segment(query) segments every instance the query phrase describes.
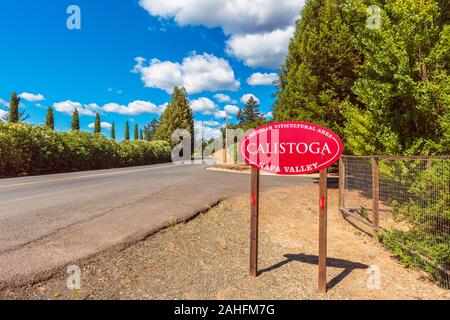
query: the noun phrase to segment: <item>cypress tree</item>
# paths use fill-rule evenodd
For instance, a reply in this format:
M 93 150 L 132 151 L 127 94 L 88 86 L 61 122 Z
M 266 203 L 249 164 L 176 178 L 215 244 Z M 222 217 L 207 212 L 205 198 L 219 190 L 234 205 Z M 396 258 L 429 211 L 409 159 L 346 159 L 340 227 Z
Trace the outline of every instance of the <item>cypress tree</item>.
M 186 89 L 175 87 L 172 96 L 171 100 L 161 117 L 161 121 L 155 132 L 154 137 L 155 140 L 164 140 L 168 142 L 173 146 L 179 142 L 172 142 L 171 136 L 176 129 L 185 129 L 190 132 L 192 139 L 192 145 L 193 147 L 194 135 L 194 124 L 193 115 L 188 98 L 187 99 Z
M 54 130 L 54 115 L 53 108 L 49 107 L 47 111 L 46 118 L 45 126 L 50 129 L 53 130 Z
M 139 128 L 137 124 L 134 126 L 134 140 L 138 140 L 139 138 Z
M 101 133 L 101 124 L 100 117 L 99 113 L 96 113 L 95 124 L 94 129 L 94 133 L 97 134 Z
M 115 132 L 115 124 L 116 123 L 112 122 L 111 133 L 111 140 L 115 141 L 116 137 Z
M 10 104 L 10 108 L 8 118 L 10 123 L 18 123 L 20 118 L 19 111 L 20 97 L 18 97 L 16 92 L 13 92 L 11 97 Z
M 78 131 L 80 131 L 80 129 L 79 114 L 77 108 L 75 108 L 75 109 L 72 116 L 72 121 L 71 128 L 73 132 Z
M 127 122 L 126 120 L 125 133 L 125 140 L 128 141 L 130 140 L 129 123 L 128 120 Z
M 139 138 L 140 140 L 144 140 L 143 132 L 144 131 L 140 130 L 140 134 Z

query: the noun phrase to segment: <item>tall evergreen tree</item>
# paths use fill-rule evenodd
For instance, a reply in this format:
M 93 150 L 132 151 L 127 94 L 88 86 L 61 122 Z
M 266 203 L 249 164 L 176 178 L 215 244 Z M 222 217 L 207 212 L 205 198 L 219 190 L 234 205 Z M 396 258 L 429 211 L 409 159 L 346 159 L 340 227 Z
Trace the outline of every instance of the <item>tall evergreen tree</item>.
M 139 140 L 139 128 L 137 124 L 134 126 L 134 140 Z
M 139 138 L 140 140 L 144 140 L 144 137 L 142 129 L 140 131 Z
M 47 111 L 46 118 L 45 126 L 50 129 L 53 130 L 54 130 L 54 114 L 53 109 L 52 107 L 48 107 Z
M 352 89 L 354 82 L 361 74 L 361 66 L 362 56 L 355 47 L 355 25 L 365 25 L 367 8 L 372 3 L 362 0 L 311 0 L 306 2 L 297 24 L 294 36 L 291 40 L 287 57 L 285 63 L 280 70 L 280 76 L 278 85 L 277 100 L 273 110 L 275 121 L 297 120 L 318 123 L 326 126 L 342 136 L 344 121 L 341 106 L 342 101 L 357 101 Z
M 130 140 L 130 134 L 129 123 L 130 122 L 126 121 L 125 132 L 125 140 L 128 141 Z
M 194 142 L 194 118 L 186 92 L 184 88 L 175 87 L 172 96 L 171 101 L 161 116 L 161 120 L 160 124 L 157 128 L 154 137 L 155 140 L 164 140 L 169 142 L 173 146 L 179 143 L 171 141 L 171 136 L 176 129 L 185 129 L 190 132 L 192 139 L 192 147 Z
M 76 107 L 73 113 L 72 118 L 71 128 L 73 132 L 78 131 L 80 131 L 80 129 L 79 114 L 77 109 Z
M 259 103 L 252 95 L 247 102 L 245 108 L 240 110 L 237 115 L 237 118 L 239 122 L 239 126 L 245 129 L 255 128 L 256 127 L 263 124 L 265 122 L 265 118 L 263 114 L 259 110 Z
M 10 107 L 8 117 L 9 122 L 12 123 L 18 123 L 20 118 L 19 107 L 20 102 L 21 98 L 17 96 L 17 93 L 13 91 L 10 102 Z
M 111 140 L 115 141 L 116 140 L 115 125 L 114 121 L 112 122 L 111 133 Z
M 101 124 L 100 117 L 99 113 L 96 113 L 95 123 L 94 128 L 94 134 L 98 134 L 101 133 Z

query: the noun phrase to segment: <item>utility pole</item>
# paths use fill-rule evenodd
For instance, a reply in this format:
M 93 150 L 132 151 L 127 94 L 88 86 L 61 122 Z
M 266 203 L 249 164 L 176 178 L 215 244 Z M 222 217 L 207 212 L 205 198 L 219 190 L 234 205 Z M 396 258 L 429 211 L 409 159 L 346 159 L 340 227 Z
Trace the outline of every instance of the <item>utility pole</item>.
M 204 159 L 203 140 L 204 142 L 204 134 L 203 130 L 204 122 L 202 119 L 201 124 L 201 153 L 202 163 Z
M 224 146 L 225 144 L 224 153 L 224 157 L 223 155 L 224 160 L 224 164 L 228 163 L 227 162 L 227 149 L 228 135 L 228 131 L 227 133 L 228 127 L 228 113 L 225 111 L 226 124 L 225 129 L 225 141 Z

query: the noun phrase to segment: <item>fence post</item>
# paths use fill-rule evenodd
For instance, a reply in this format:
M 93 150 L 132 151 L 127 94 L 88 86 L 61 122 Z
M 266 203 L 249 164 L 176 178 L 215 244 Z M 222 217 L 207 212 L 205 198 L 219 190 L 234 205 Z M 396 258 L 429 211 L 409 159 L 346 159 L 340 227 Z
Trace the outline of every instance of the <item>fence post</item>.
M 344 199 L 345 193 L 345 179 L 346 175 L 345 168 L 345 164 L 342 156 L 339 161 L 339 208 L 337 209 L 345 208 L 345 203 Z
M 373 158 L 371 159 L 372 165 L 372 185 L 373 207 L 373 235 L 374 239 L 378 240 L 377 232 L 379 227 L 379 173 L 378 160 L 377 158 Z

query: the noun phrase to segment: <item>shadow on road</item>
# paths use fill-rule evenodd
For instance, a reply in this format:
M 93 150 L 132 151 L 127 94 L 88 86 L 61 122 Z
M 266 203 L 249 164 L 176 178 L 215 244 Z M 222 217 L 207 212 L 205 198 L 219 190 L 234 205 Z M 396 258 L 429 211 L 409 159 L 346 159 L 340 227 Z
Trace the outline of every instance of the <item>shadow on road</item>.
M 332 267 L 345 269 L 343 271 L 327 283 L 327 289 L 331 289 L 335 286 L 351 273 L 354 269 L 367 269 L 369 266 L 365 264 L 341 259 L 331 258 L 327 258 L 327 267 Z M 318 265 L 318 256 L 314 255 L 296 254 L 287 254 L 283 256 L 286 258 L 286 259 L 272 266 L 265 269 L 260 270 L 259 274 L 272 271 L 294 261 L 311 264 Z

